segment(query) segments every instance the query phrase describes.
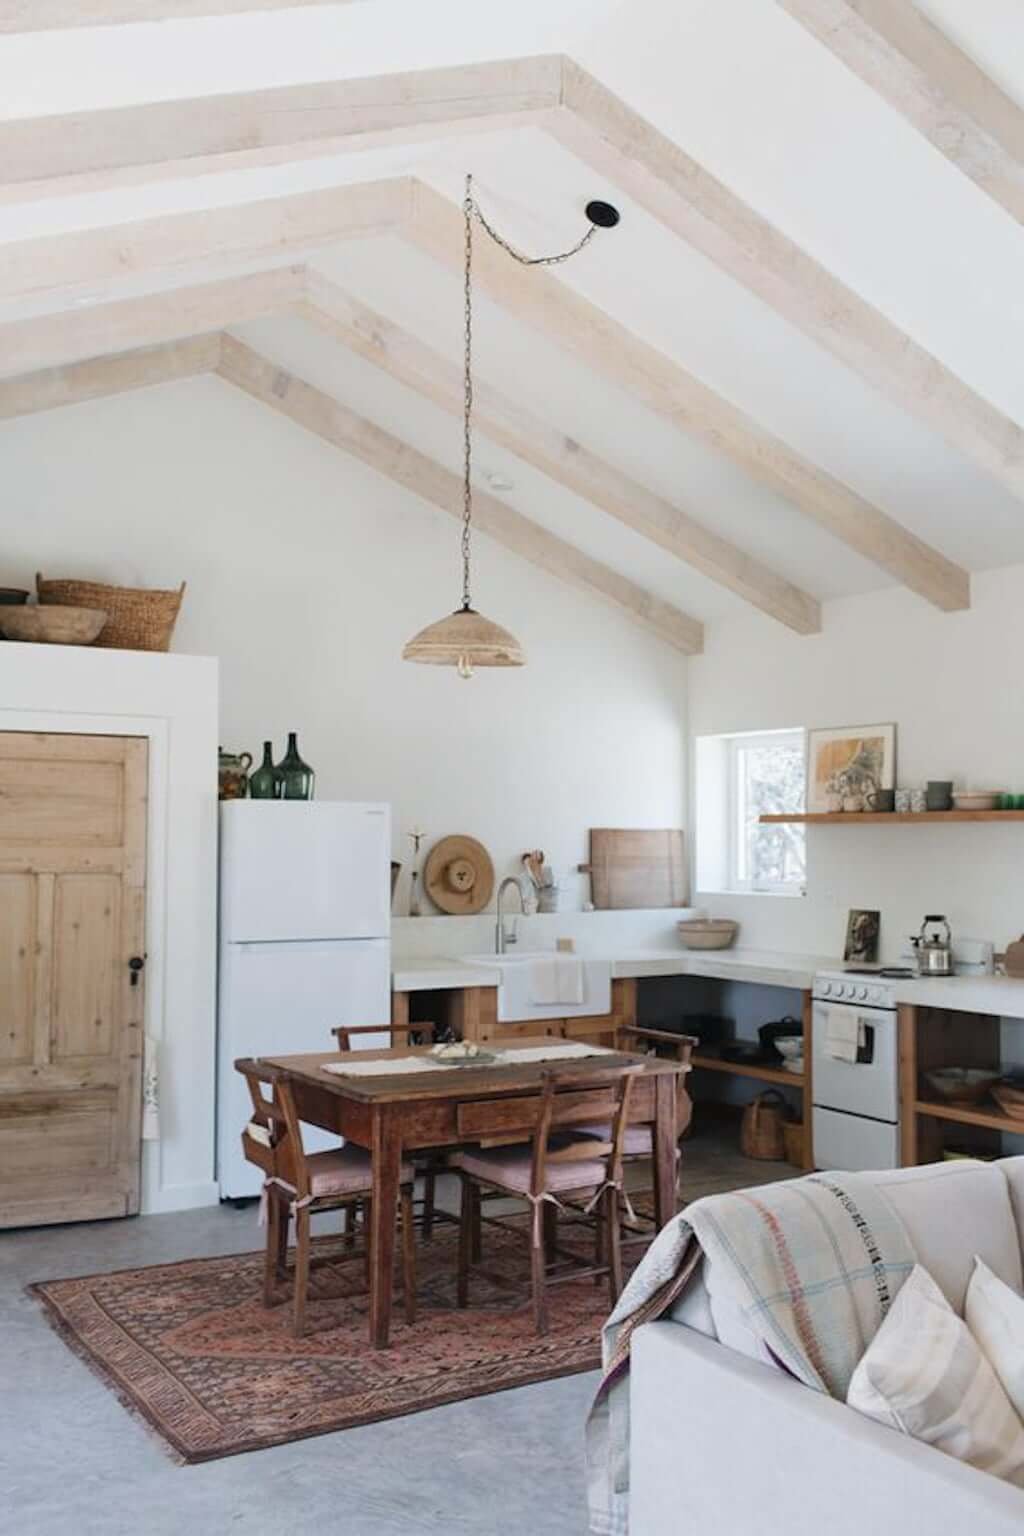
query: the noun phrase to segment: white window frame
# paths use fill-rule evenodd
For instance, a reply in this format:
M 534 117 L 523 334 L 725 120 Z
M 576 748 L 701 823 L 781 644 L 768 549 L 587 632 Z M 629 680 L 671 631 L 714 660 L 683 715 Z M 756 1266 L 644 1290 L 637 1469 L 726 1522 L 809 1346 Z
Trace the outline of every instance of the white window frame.
M 751 749 L 780 745 L 780 739 L 788 739 L 797 745 L 806 761 L 806 730 L 795 727 L 760 732 L 728 733 L 719 738 L 724 752 L 725 790 L 719 824 L 718 837 L 721 841 L 721 874 L 724 878 L 719 881 L 722 893 L 769 895 L 792 897 L 806 895 L 806 875 L 804 881 L 779 881 L 754 883 L 749 873 L 742 873 L 747 850 L 742 819 L 743 802 L 740 790 L 742 754 Z M 698 810 L 698 826 L 703 822 Z M 803 808 L 794 807 L 794 815 Z M 707 835 L 705 822 L 701 830 Z M 699 779 L 696 790 L 700 793 Z

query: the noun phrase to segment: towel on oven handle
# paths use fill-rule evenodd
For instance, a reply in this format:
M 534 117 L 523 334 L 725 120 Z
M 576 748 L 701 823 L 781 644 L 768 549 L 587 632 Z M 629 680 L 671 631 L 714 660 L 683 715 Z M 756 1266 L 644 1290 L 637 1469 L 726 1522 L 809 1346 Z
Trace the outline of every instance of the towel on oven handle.
M 823 1053 L 832 1059 L 853 1064 L 857 1063 L 859 1050 L 865 1046 L 865 1025 L 854 1009 L 827 1007 L 826 1012 L 823 1046 Z

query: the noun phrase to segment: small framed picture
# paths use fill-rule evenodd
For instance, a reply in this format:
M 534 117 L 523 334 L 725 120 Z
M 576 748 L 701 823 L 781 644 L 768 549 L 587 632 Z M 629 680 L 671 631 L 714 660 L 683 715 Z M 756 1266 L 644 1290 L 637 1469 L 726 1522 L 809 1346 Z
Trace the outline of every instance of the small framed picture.
M 849 911 L 844 955 L 844 962 L 863 965 L 872 965 L 877 963 L 878 958 L 880 931 L 880 912 L 876 910 L 853 909 Z
M 812 813 L 870 810 L 877 791 L 894 789 L 896 776 L 896 724 L 809 730 L 808 735 L 807 760 L 807 810 Z

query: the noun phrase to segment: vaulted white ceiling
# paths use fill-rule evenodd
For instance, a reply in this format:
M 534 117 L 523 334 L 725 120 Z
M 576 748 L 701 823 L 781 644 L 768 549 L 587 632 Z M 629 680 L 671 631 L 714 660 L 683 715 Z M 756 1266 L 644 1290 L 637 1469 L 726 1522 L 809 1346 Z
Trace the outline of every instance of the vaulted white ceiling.
M 533 119 L 514 112 L 482 121 L 283 146 L 268 155 L 244 150 L 192 165 L 134 146 L 129 165 L 0 183 L 0 375 L 21 371 L 3 351 L 2 323 L 57 313 L 73 316 L 113 300 L 284 264 L 289 250 L 200 251 L 153 272 L 132 253 L 97 276 L 58 257 L 80 231 L 119 230 L 193 210 L 216 210 L 309 191 L 409 176 L 457 204 L 467 169 L 490 219 L 516 244 L 533 252 L 562 248 L 581 234 L 586 200 L 603 196 L 621 208 L 623 223 L 555 273 L 555 280 L 695 377 L 762 430 L 969 572 L 1024 561 L 1024 467 L 1012 429 L 1024 423 L 1024 231 L 1017 220 L 793 15 L 789 0 L 519 0 L 513 7 L 468 0 L 362 0 L 180 20 L 65 29 L 68 0 L 0 0 L 0 166 L 31 167 L 34 144 L 47 144 L 46 118 L 84 113 L 66 128 L 68 145 L 92 114 L 119 107 L 548 54 L 567 54 L 945 371 L 1007 427 L 1000 472 L 966 445 L 960 410 L 946 432 L 909 389 L 905 401 L 890 379 L 906 376 L 927 397 L 934 380 L 896 361 L 885 384 L 821 342 L 833 299 L 812 290 L 801 296 L 820 330 L 764 290 L 762 237 L 751 225 L 748 282 L 680 236 Z M 811 519 L 792 497 L 642 402 L 627 381 L 589 366 L 481 288 L 477 303 L 476 366 L 481 379 L 819 600 L 893 584 L 894 576 Z M 700 620 L 715 622 L 737 611 L 743 600 L 481 433 L 477 456 L 479 485 L 580 550 Z M 453 417 L 316 329 L 300 312 L 220 324 L 262 354 L 454 471 L 462 438 Z M 462 356 L 459 252 L 443 265 L 395 231 L 304 250 L 294 258 L 455 362 Z M 1024 104 L 1024 32 L 1015 0 L 921 0 L 917 7 L 1017 104 Z M 79 12 L 123 17 L 121 0 L 90 0 Z M 18 247 L 45 237 L 27 282 Z M 171 0 L 135 0 L 135 13 L 172 10 Z M 44 31 L 15 31 L 26 14 Z

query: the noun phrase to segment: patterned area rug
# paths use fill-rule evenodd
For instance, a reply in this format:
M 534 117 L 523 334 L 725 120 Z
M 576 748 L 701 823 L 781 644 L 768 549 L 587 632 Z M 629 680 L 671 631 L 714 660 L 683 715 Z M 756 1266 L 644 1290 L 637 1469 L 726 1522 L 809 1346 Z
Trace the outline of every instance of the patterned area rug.
M 292 1337 L 288 1299 L 270 1310 L 261 1306 L 262 1254 L 201 1259 L 89 1277 L 41 1282 L 30 1288 L 63 1338 L 184 1462 L 193 1463 L 246 1452 L 599 1366 L 599 1329 L 609 1309 L 607 1285 L 585 1278 L 550 1288 L 550 1334 L 540 1339 L 534 1331 L 530 1301 L 527 1223 L 515 1216 L 516 1232 L 485 1224 L 483 1264 L 473 1270 L 468 1311 L 455 1308 L 457 1228 L 446 1223 L 436 1228 L 431 1244 L 417 1243 L 418 1321 L 411 1328 L 404 1323 L 399 1293 L 388 1350 L 374 1350 L 368 1343 L 364 1266 L 354 1260 L 313 1270 L 306 1337 Z M 560 1221 L 558 1242 L 589 1256 L 592 1237 Z M 320 1238 L 316 1252 L 330 1258 L 342 1251 L 336 1238 Z M 641 1249 L 626 1249 L 636 1261 Z

